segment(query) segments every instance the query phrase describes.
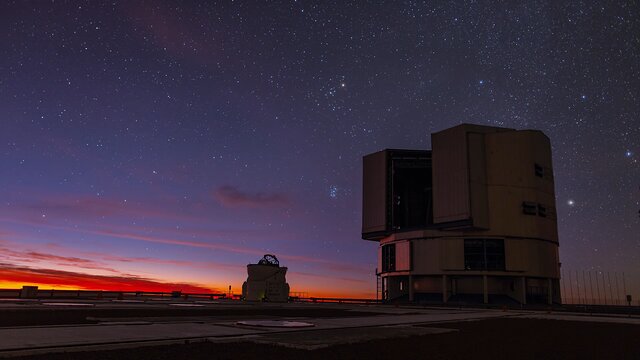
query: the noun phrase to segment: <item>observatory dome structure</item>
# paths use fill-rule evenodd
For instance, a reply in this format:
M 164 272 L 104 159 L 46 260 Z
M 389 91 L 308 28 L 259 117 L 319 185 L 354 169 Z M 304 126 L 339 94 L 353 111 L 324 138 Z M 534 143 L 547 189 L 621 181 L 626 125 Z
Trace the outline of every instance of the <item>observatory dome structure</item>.
M 257 301 L 284 302 L 288 301 L 289 295 L 289 285 L 286 281 L 286 277 L 287 267 L 281 267 L 278 260 L 275 255 L 267 254 L 256 264 L 248 264 L 247 267 L 248 276 L 247 281 L 243 282 L 242 291 L 243 299 L 247 301 Z
M 411 150 L 389 149 L 366 155 L 363 159 L 363 212 L 362 239 L 378 242 L 378 292 L 383 300 L 403 299 L 422 302 L 521 303 L 557 303 L 561 302 L 559 281 L 560 275 L 559 248 L 551 148 L 549 139 L 542 131 L 513 129 L 463 124 L 431 134 L 432 150 Z

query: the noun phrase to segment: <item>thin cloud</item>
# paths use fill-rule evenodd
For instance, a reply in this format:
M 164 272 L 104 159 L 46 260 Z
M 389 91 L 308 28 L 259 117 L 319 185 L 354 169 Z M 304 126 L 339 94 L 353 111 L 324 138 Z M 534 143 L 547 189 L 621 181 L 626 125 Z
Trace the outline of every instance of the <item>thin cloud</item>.
M 305 272 L 292 271 L 287 275 L 306 277 L 316 278 L 317 279 L 321 279 L 325 281 L 332 280 L 361 283 L 368 283 L 370 282 L 362 279 L 351 278 L 347 277 L 339 277 L 327 275 L 316 274 Z
M 133 28 L 133 33 L 145 38 L 145 43 L 148 37 L 157 47 L 173 55 L 197 64 L 208 64 L 217 62 L 222 59 L 218 55 L 222 48 L 222 33 L 205 34 L 197 24 L 207 20 L 200 17 L 201 13 L 195 8 L 191 9 L 187 7 L 183 9 L 190 15 L 186 16 L 193 21 L 185 21 L 169 6 L 158 2 L 152 13 L 143 3 L 131 2 L 125 2 L 121 7 L 123 15 L 130 21 Z M 192 51 L 184 51 L 187 44 Z
M 260 257 L 268 252 L 267 249 L 236 246 L 224 243 L 188 240 L 172 237 L 161 237 L 150 235 L 144 235 L 125 229 L 119 231 L 108 229 L 99 229 L 93 230 L 64 226 L 44 224 L 38 224 L 38 226 L 89 234 L 123 239 L 136 240 L 145 242 L 190 247 L 195 248 L 208 249 L 255 256 Z M 343 272 L 347 271 L 353 273 L 368 274 L 371 270 L 368 268 L 347 262 L 328 260 L 313 256 L 297 255 L 277 252 L 278 259 L 301 263 L 306 263 L 321 264 L 326 268 L 338 272 Z M 30 224 L 29 222 L 23 222 L 13 221 L 11 222 Z
M 153 279 L 141 277 L 135 277 L 131 275 L 125 276 L 111 276 L 87 274 L 69 271 L 36 268 L 0 263 L 0 279 L 9 283 L 38 284 L 54 286 L 74 287 L 79 289 L 102 290 L 141 291 L 155 291 L 168 292 L 176 290 L 180 290 L 186 292 L 197 292 L 201 293 L 220 292 L 221 290 L 206 287 L 198 284 L 165 282 Z
M 0 247 L 0 257 L 12 262 L 29 263 L 39 263 L 46 262 L 58 265 L 67 266 L 91 270 L 99 270 L 118 274 L 122 273 L 104 264 L 93 260 L 70 256 L 63 256 L 35 251 L 28 250 L 24 251 L 20 251 L 12 250 L 8 248 Z
M 220 187 L 215 190 L 213 195 L 218 202 L 224 206 L 229 207 L 253 208 L 274 207 L 283 207 L 289 205 L 290 201 L 286 195 L 279 193 L 253 193 L 243 192 L 232 186 L 226 185 Z
M 118 263 L 155 264 L 218 270 L 229 270 L 238 271 L 244 268 L 244 265 L 215 262 L 190 261 L 147 257 L 134 257 L 122 256 L 93 252 L 79 251 L 56 244 L 50 244 L 52 248 L 57 248 L 57 252 L 63 252 L 66 254 L 74 254 L 75 256 L 66 255 L 66 256 L 27 249 L 19 249 L 21 245 L 11 242 L 0 240 L 0 259 L 3 259 L 15 265 L 29 265 L 47 263 L 89 270 L 100 270 L 123 276 L 130 274 L 125 274 L 112 268 L 108 263 L 116 262 Z

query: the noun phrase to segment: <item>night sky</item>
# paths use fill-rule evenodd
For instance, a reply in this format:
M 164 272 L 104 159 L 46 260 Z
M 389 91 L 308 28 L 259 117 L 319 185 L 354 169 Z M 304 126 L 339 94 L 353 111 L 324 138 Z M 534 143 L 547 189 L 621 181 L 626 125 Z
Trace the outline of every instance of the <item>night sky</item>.
M 427 4 L 419 1 L 373 2 L 326 1 L 260 2 L 116 2 L 2 1 L 0 15 L 0 287 L 17 287 L 27 283 L 59 288 L 226 290 L 229 285 L 239 294 L 247 264 L 256 262 L 265 253 L 274 253 L 289 270 L 288 280 L 293 290 L 318 295 L 374 297 L 377 243 L 361 240 L 361 160 L 363 155 L 385 148 L 431 148 L 429 134 L 464 122 L 543 131 L 552 139 L 562 270 L 625 273 L 627 289 L 640 298 L 640 13 L 638 3 L 588 2 L 467 2 Z

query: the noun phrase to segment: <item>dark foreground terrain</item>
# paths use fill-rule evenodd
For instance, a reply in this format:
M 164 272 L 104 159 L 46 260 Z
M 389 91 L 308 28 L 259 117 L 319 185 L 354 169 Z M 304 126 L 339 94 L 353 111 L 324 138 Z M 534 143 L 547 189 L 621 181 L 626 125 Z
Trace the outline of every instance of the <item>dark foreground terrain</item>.
M 640 327 L 626 324 L 507 318 L 464 322 L 432 324 L 424 326 L 454 329 L 459 331 L 438 334 L 381 339 L 358 343 L 340 345 L 314 350 L 302 350 L 273 345 L 248 342 L 213 343 L 204 342 L 185 344 L 90 352 L 61 353 L 24 357 L 20 359 L 182 359 L 316 359 L 320 360 L 337 359 L 552 359 L 640 359 Z M 332 335 L 322 331 L 305 332 L 304 336 L 324 337 Z M 390 333 L 399 332 L 398 328 L 386 328 Z M 361 329 L 349 329 L 355 333 Z
M 316 318 L 360 316 L 367 315 L 375 315 L 375 312 L 359 312 L 355 313 L 344 309 L 318 308 L 307 309 L 303 308 L 269 308 L 267 312 L 262 308 L 241 308 L 235 309 L 227 307 L 222 309 L 214 308 L 171 308 L 161 307 L 115 308 L 34 308 L 25 306 L 24 308 L 0 309 L 0 327 L 58 325 L 83 324 L 92 324 L 99 323 L 101 319 L 110 319 L 116 321 L 126 321 L 132 318 L 139 319 L 165 319 L 170 317 L 183 320 L 213 318 L 220 320 L 227 318 L 234 319 L 250 319 L 271 318 L 283 316 L 292 317 L 312 317 Z

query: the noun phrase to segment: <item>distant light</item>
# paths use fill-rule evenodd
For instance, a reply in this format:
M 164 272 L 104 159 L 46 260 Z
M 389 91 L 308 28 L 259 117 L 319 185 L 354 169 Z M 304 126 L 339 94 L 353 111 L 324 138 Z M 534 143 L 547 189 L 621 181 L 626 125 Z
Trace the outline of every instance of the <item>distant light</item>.
M 625 153 L 625 156 L 628 157 L 632 157 L 633 155 L 633 153 L 629 150 L 628 149 Z
M 572 206 L 576 205 L 575 204 L 575 201 L 571 199 L 570 198 L 567 202 L 567 205 Z
M 346 87 L 346 82 L 345 84 L 344 82 L 340 84 L 342 86 L 340 87 L 344 87 L 342 88 Z
M 484 84 L 484 80 L 479 80 L 479 84 L 482 85 Z
M 587 96 L 585 95 L 581 95 L 581 99 L 584 100 L 586 100 Z

